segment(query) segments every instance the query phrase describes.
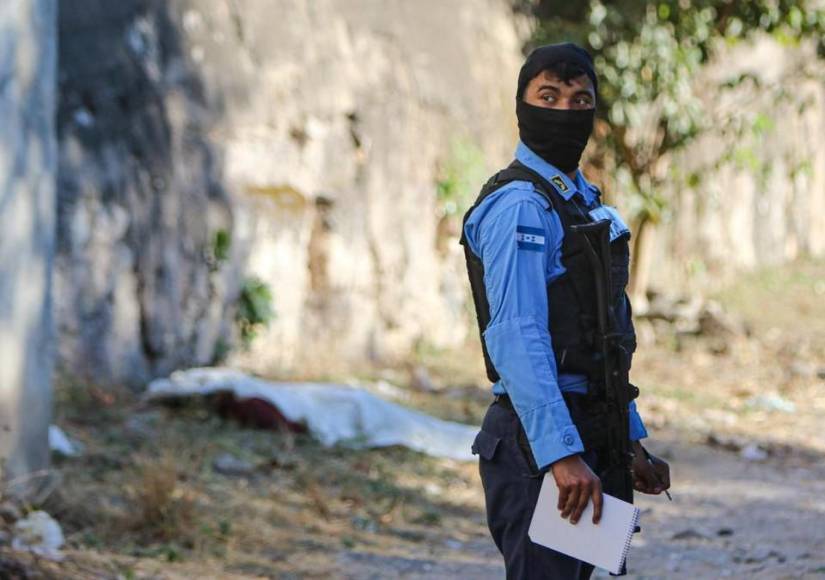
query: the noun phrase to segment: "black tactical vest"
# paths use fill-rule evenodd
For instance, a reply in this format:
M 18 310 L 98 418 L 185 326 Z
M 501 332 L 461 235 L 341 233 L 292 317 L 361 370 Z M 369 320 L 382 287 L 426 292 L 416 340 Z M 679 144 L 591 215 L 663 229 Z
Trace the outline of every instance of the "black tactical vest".
M 517 180 L 531 181 L 536 190 L 550 202 L 549 211 L 557 211 L 564 231 L 561 261 L 566 270 L 564 274 L 547 285 L 549 312 L 549 326 L 558 373 L 587 374 L 590 383 L 602 383 L 603 369 L 601 357 L 593 340 L 597 325 L 594 275 L 583 246 L 584 240 L 570 232 L 569 226 L 593 222 L 586 207 L 573 196 L 569 201 L 559 194 L 556 186 L 517 160 L 495 175 L 483 186 L 475 203 L 466 213 L 463 221 L 465 225 L 470 214 L 486 197 L 507 183 Z M 632 323 L 630 305 L 625 293 L 629 272 L 629 234 L 625 234 L 610 242 L 611 260 L 611 285 L 609 295 L 610 331 L 619 335 L 618 341 L 626 355 L 626 371 L 630 368 L 631 356 L 636 346 L 635 334 Z M 477 316 L 488 379 L 497 383 L 499 376 L 488 354 L 483 334 L 490 320 L 490 310 L 485 288 L 483 262 L 469 249 L 463 228 L 460 242 L 464 247 L 466 262 Z

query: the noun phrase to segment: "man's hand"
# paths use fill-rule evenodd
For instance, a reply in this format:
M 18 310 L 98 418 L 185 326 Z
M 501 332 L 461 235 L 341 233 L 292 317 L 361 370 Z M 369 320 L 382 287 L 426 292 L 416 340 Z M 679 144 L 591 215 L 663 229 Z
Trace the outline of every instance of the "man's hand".
M 639 441 L 633 442 L 633 451 L 635 456 L 632 465 L 634 489 L 642 493 L 657 495 L 670 488 L 670 476 L 668 463 L 657 457 L 650 455 L 650 463 L 646 454 Z
M 552 463 L 551 469 L 560 493 L 557 507 L 560 511 L 563 518 L 570 517 L 570 524 L 577 524 L 588 502 L 592 498 L 594 507 L 593 516 L 593 523 L 598 524 L 601 517 L 603 499 L 601 481 L 577 453 Z

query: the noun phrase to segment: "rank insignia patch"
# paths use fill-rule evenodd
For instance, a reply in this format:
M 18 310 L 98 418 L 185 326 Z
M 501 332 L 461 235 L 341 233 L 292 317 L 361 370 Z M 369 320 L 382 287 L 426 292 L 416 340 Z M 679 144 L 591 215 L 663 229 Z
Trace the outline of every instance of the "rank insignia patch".
M 556 186 L 561 193 L 567 193 L 569 190 L 569 188 L 560 175 L 554 175 L 551 179 L 552 184 Z

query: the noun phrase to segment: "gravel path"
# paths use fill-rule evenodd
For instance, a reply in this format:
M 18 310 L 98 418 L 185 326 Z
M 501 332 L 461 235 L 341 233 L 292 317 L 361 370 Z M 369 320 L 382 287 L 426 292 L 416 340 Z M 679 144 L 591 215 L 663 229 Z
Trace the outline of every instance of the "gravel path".
M 706 446 L 681 442 L 672 434 L 658 434 L 654 447 L 671 461 L 674 483 L 672 504 L 664 497 L 641 496 L 636 503 L 642 510 L 642 533 L 636 536 L 629 560 L 630 578 L 825 578 L 825 461 L 790 457 L 762 462 L 748 461 L 735 453 Z M 498 554 L 483 525 L 483 514 L 477 514 L 477 532 L 472 539 L 451 537 L 448 529 L 436 544 L 430 543 L 418 554 L 392 555 L 366 552 L 342 552 L 338 558 L 342 578 L 502 579 L 505 575 Z M 598 572 L 593 577 L 609 579 L 608 573 Z
M 733 453 L 703 446 L 680 445 L 666 438 L 659 447 L 667 451 L 673 466 L 673 503 L 658 497 L 641 497 L 637 503 L 643 511 L 642 524 L 645 529 L 634 543 L 630 564 L 636 578 L 825 578 L 825 460 L 791 456 L 760 463 L 746 460 Z

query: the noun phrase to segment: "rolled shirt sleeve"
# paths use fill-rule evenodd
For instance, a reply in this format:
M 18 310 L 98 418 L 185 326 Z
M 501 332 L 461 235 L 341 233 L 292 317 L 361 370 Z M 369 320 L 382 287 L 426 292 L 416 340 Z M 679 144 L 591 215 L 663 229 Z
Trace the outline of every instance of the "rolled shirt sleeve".
M 629 409 L 629 437 L 631 441 L 636 441 L 648 437 L 648 433 L 640 415 L 637 409 L 635 400 L 630 402 Z
M 563 231 L 557 214 L 548 211 L 535 198 L 523 197 L 481 222 L 478 233 L 479 251 L 484 267 L 486 288 L 491 318 L 483 336 L 488 352 L 523 426 L 538 467 L 542 468 L 564 457 L 585 451 L 558 385 L 557 371 L 548 324 L 547 283 L 550 277 L 564 272 L 559 260 Z

